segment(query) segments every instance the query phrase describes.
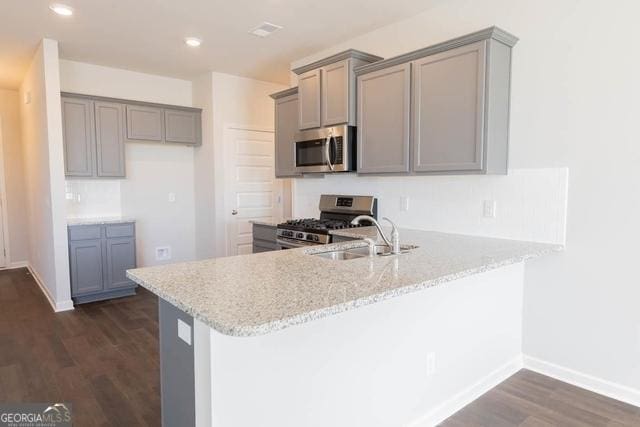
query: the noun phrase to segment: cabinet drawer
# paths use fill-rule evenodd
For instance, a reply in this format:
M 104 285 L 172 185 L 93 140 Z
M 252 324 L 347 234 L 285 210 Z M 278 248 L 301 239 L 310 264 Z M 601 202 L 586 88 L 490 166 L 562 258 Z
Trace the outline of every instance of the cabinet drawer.
M 69 230 L 69 240 L 72 241 L 84 240 L 95 239 L 101 239 L 101 230 L 99 225 L 79 225 L 77 226 L 70 226 L 68 230 Z
M 133 223 L 126 223 L 128 224 L 106 225 L 106 237 L 109 238 L 126 237 L 130 237 L 134 236 L 135 230 Z

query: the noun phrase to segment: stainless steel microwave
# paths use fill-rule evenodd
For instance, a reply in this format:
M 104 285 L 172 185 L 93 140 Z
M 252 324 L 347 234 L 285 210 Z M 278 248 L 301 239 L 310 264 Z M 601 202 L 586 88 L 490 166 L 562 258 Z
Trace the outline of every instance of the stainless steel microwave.
M 306 173 L 312 172 L 321 173 L 341 172 L 354 171 L 356 167 L 355 163 L 356 159 L 356 127 L 343 125 L 331 127 L 301 131 L 295 135 L 294 150 L 295 165 L 296 171 Z

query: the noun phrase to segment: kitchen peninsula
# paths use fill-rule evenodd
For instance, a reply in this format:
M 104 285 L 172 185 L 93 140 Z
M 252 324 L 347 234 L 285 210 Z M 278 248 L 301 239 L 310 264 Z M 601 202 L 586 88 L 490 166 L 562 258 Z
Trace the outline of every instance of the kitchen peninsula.
M 128 277 L 160 297 L 163 421 L 167 426 L 180 419 L 181 425 L 246 426 L 363 426 L 430 425 L 444 418 L 521 367 L 523 261 L 558 250 L 563 246 L 402 229 L 403 242 L 419 247 L 401 255 L 364 257 L 348 260 L 331 260 L 316 254 L 333 250 L 368 246 L 363 240 L 131 270 Z M 335 231 L 337 235 L 358 239 L 374 236 L 374 227 Z

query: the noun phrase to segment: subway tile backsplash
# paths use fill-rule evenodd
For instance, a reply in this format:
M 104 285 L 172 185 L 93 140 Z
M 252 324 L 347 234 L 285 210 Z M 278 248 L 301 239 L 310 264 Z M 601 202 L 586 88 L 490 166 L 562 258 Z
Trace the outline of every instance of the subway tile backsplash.
M 120 181 L 114 180 L 67 180 L 65 185 L 67 217 L 119 216 L 122 214 L 121 201 L 121 185 Z

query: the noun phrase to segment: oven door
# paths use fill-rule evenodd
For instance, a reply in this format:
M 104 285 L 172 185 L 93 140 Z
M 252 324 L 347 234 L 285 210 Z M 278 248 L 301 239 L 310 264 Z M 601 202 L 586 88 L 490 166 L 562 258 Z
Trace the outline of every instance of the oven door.
M 303 131 L 296 134 L 294 149 L 295 167 L 298 172 L 309 173 L 324 173 L 350 171 L 353 167 L 351 144 L 354 140 L 351 136 L 355 134 L 355 128 L 347 126 L 339 126 L 335 127 Z
M 302 240 L 290 239 L 282 237 L 279 237 L 276 242 L 276 246 L 278 250 L 291 249 L 312 246 L 316 246 L 318 243 L 304 241 Z

